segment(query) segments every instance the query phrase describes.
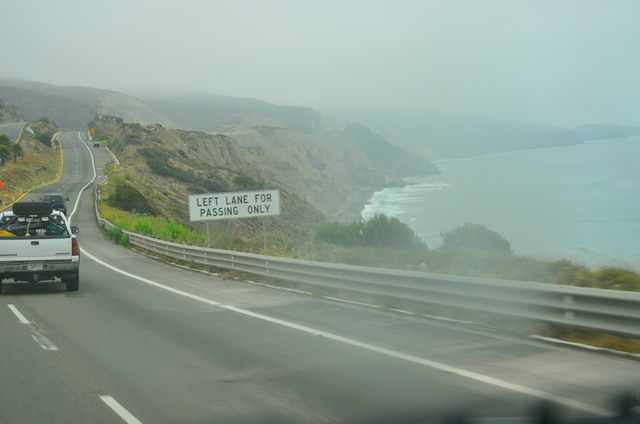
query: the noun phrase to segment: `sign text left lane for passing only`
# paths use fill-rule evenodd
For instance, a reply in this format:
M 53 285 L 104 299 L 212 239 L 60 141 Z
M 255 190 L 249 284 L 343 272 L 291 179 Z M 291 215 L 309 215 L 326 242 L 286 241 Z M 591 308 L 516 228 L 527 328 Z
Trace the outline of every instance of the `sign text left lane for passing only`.
M 225 193 L 198 194 L 189 196 L 189 213 L 191 221 L 202 221 L 237 218 L 247 218 L 280 215 L 280 194 L 279 190 L 263 190 L 261 191 L 229 192 Z

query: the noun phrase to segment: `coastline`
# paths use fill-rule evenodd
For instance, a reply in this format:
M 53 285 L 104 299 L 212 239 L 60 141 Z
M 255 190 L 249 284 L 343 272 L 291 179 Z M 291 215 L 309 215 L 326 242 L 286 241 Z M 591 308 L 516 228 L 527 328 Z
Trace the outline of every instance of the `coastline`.
M 350 194 L 345 200 L 342 207 L 334 214 L 334 218 L 339 221 L 348 223 L 360 221 L 362 220 L 362 212 L 374 194 L 383 189 L 380 187 L 363 187 Z

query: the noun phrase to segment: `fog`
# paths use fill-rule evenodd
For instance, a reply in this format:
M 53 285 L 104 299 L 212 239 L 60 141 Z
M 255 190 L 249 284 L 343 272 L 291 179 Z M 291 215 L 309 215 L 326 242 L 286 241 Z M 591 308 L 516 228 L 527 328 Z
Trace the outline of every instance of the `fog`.
M 64 85 L 78 85 L 117 90 L 143 97 L 159 92 L 201 91 L 238 97 L 256 98 L 280 105 L 308 106 L 325 113 L 448 114 L 467 117 L 542 122 L 568 127 L 585 123 L 613 123 L 640 126 L 640 48 L 639 2 L 635 0 L 541 0 L 531 1 L 509 0 L 355 0 L 351 1 L 245 0 L 122 1 L 92 2 L 32 0 L 3 2 L 0 29 L 2 39 L 0 76 Z

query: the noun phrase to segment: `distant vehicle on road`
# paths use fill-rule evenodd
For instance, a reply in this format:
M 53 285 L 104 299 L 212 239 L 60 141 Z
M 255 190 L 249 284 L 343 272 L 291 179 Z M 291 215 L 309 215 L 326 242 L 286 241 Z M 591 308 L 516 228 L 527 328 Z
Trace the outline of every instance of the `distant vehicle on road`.
M 65 202 L 69 201 L 69 197 L 65 198 L 60 194 L 48 194 L 39 200 L 41 201 L 50 202 L 54 210 L 61 211 L 67 217 L 67 206 Z

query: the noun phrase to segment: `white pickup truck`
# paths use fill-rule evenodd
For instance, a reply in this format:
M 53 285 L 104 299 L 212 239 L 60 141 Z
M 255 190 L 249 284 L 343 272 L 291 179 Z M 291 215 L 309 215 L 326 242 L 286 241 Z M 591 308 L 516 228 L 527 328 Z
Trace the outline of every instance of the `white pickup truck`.
M 75 234 L 79 233 L 79 229 L 74 226 L 70 226 L 67 218 L 62 212 L 54 210 L 50 202 L 20 202 L 13 205 L 13 212 L 0 212 L 0 294 L 2 290 L 2 285 L 5 280 L 36 282 L 43 280 L 53 280 L 58 277 L 66 284 L 66 291 L 77 291 L 79 287 L 79 268 L 80 256 L 78 240 Z

